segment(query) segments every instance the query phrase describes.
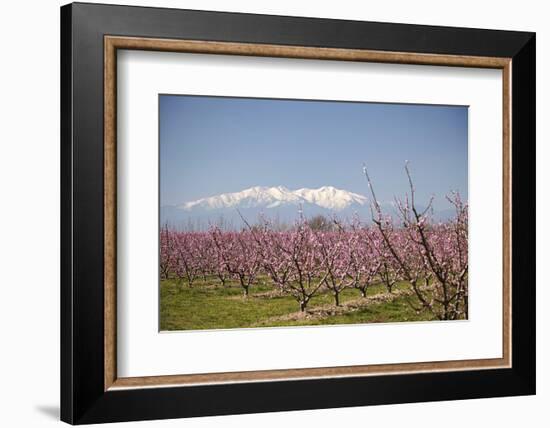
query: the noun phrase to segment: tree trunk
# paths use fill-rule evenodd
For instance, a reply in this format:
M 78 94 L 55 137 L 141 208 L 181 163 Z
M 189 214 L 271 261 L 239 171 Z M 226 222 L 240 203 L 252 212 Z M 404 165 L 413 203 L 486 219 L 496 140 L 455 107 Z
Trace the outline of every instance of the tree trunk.
M 243 294 L 245 298 L 247 298 L 249 294 L 249 287 L 247 286 L 243 286 Z
M 333 293 L 335 302 L 335 306 L 340 306 L 339 293 L 339 291 L 334 291 Z
M 361 295 L 362 298 L 366 298 L 366 288 L 362 288 L 360 289 Z
M 305 312 L 307 304 L 308 303 L 304 301 L 300 301 L 300 310 L 301 312 Z

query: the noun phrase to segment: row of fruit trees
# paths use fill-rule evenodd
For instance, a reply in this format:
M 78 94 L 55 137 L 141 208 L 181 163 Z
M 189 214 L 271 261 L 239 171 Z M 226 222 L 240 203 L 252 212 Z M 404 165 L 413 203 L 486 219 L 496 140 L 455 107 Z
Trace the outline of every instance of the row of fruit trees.
M 368 288 L 375 284 L 384 284 L 390 294 L 397 282 L 404 281 L 410 285 L 412 299 L 408 302 L 418 311 L 429 311 L 439 320 L 450 320 L 468 317 L 468 207 L 455 192 L 446 198 L 455 208 L 455 217 L 445 222 L 435 222 L 431 215 L 431 203 L 422 211 L 417 210 L 415 203 L 415 189 L 407 167 L 410 189 L 409 194 L 402 200 L 396 200 L 398 215 L 395 219 L 382 212 L 366 169 L 364 170 L 372 195 L 371 222 L 365 224 L 356 217 L 350 220 L 331 218 L 331 227 L 320 230 L 314 229 L 302 214 L 288 230 L 278 230 L 265 216 L 252 225 L 243 218 L 246 227 L 239 231 L 224 231 L 214 226 L 206 232 L 183 232 L 163 227 L 160 234 L 160 271 L 162 279 L 173 278 L 191 287 L 199 277 L 212 278 L 224 287 L 230 279 L 238 281 L 245 297 L 260 277 L 269 279 L 269 283 L 282 294 L 292 296 L 296 301 L 301 311 L 306 311 L 310 300 L 320 293 L 331 293 L 335 305 L 340 305 L 340 294 L 345 289 L 355 289 L 365 298 Z

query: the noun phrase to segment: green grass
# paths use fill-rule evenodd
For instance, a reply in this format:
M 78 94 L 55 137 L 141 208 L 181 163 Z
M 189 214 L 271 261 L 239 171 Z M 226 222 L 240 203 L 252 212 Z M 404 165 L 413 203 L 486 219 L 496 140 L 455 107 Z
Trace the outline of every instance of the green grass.
M 432 315 L 426 312 L 417 313 L 406 303 L 406 297 L 398 297 L 386 302 L 370 302 L 367 306 L 341 313 L 309 316 L 289 319 L 277 319 L 300 311 L 298 304 L 291 296 L 266 297 L 258 294 L 269 292 L 273 288 L 265 283 L 266 278 L 260 278 L 260 284 L 254 284 L 250 289 L 249 298 L 243 298 L 242 291 L 237 282 L 228 282 L 229 287 L 215 286 L 216 279 L 207 277 L 207 281 L 197 280 L 191 289 L 186 283 L 179 284 L 174 280 L 161 280 L 161 301 L 160 326 L 161 330 L 226 329 L 233 328 L 308 325 L 347 324 L 391 322 L 421 321 L 434 319 Z M 329 308 L 334 302 L 331 294 L 325 293 L 313 297 L 308 306 L 308 310 L 322 307 Z M 342 304 L 360 299 L 359 290 L 347 289 L 340 294 L 340 300 Z M 368 291 L 369 297 L 386 291 L 382 285 L 371 287 Z M 395 285 L 394 290 L 408 289 L 408 284 L 402 283 Z
M 426 321 L 435 319 L 431 313 L 425 312 L 418 314 L 414 311 L 406 301 L 406 297 L 400 297 L 390 302 L 378 303 L 374 303 L 362 309 L 354 311 L 318 319 L 309 319 L 286 321 L 274 321 L 269 323 L 269 326 L 289 326 L 312 325 L 326 325 L 351 324 L 400 322 L 421 321 Z

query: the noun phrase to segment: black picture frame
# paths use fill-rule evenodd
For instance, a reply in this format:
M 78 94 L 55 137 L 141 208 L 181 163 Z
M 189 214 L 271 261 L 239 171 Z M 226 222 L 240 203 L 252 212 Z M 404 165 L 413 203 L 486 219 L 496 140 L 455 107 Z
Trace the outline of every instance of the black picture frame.
M 275 16 L 76 3 L 61 7 L 61 420 L 73 424 L 78 424 L 356 406 L 535 394 L 535 100 L 535 33 Z M 505 57 L 512 58 L 512 313 L 512 368 L 461 371 L 227 384 L 104 391 L 104 245 L 103 121 L 104 35 L 359 49 L 436 54 Z

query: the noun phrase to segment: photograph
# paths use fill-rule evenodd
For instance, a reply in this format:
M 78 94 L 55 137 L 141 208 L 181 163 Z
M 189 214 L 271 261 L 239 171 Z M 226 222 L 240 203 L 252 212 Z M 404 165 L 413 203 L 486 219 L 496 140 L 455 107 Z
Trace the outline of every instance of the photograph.
M 159 99 L 160 214 L 159 229 L 160 253 L 159 257 L 160 331 L 168 331 L 402 322 L 467 320 L 468 316 L 468 106 L 461 106 L 228 97 L 160 94 Z

